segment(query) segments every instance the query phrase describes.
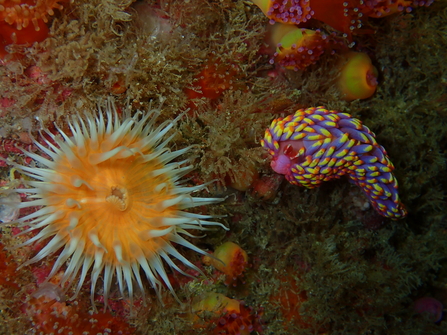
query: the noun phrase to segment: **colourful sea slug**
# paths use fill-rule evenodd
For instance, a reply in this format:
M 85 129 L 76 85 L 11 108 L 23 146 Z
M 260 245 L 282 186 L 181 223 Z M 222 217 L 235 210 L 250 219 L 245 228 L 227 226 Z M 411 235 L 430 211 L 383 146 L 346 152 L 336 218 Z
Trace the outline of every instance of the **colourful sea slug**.
M 265 133 L 261 145 L 269 150 L 272 157 L 271 165 L 274 171 L 284 175 L 291 184 L 304 186 L 308 188 L 318 187 L 325 181 L 339 178 L 344 175 L 349 176 L 353 182 L 363 190 L 375 209 L 383 216 L 393 219 L 405 217 L 407 213 L 398 196 L 398 183 L 392 172 L 394 168 L 384 148 L 376 142 L 375 135 L 359 120 L 346 113 L 329 110 L 323 107 L 313 107 L 306 109 L 300 109 L 295 114 L 282 118 L 275 119 Z

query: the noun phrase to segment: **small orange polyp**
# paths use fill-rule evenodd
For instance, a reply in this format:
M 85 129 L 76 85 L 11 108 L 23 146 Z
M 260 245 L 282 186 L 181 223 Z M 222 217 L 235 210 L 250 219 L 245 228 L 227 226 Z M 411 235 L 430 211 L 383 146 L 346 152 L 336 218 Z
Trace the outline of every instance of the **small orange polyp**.
M 206 311 L 211 312 L 218 316 L 226 312 L 234 313 L 240 313 L 240 302 L 236 300 L 228 298 L 222 294 L 218 293 L 208 293 L 200 299 L 200 301 L 194 304 L 193 304 L 192 308 L 196 315 L 195 315 L 194 319 L 197 320 L 197 315 Z
M 219 335 L 223 334 L 230 335 L 248 335 L 254 331 L 258 331 L 260 333 L 262 329 L 259 325 L 259 316 L 254 313 L 251 308 L 244 306 L 244 303 L 235 299 L 228 298 L 222 294 L 210 292 L 199 298 L 198 302 L 192 304 L 192 311 L 191 318 L 194 323 L 193 328 L 206 329 L 206 334 L 213 335 Z
M 237 279 L 243 275 L 248 265 L 248 258 L 247 254 L 240 246 L 235 243 L 231 242 L 226 242 L 218 247 L 213 254 L 214 258 L 206 256 L 203 263 L 211 265 L 220 271 L 224 273 L 227 277 L 225 281 L 226 284 L 234 283 Z
M 304 29 L 284 24 L 276 23 L 271 30 L 270 41 L 270 45 L 276 47 L 276 51 L 274 55 L 274 61 L 289 70 L 294 70 L 303 69 L 316 62 L 328 47 L 328 41 L 327 37 L 317 30 Z
M 375 93 L 378 83 L 377 81 L 378 73 L 377 69 L 373 66 L 371 60 L 367 54 L 358 52 L 347 52 L 344 56 L 341 62 L 342 66 L 340 75 L 337 81 L 337 87 L 342 95 L 342 99 L 346 101 L 352 101 L 358 99 L 365 99 L 370 97 Z

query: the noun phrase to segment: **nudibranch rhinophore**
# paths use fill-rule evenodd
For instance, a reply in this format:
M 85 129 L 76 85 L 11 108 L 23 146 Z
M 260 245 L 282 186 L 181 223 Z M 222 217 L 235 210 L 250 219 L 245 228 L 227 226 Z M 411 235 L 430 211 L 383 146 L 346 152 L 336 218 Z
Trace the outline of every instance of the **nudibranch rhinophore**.
M 405 217 L 407 213 L 399 198 L 397 181 L 392 172 L 394 168 L 384 148 L 376 142 L 375 135 L 359 120 L 346 113 L 329 110 L 323 107 L 312 107 L 307 109 L 300 109 L 295 114 L 282 118 L 275 119 L 265 133 L 261 145 L 269 150 L 272 160 L 271 165 L 274 171 L 284 175 L 291 184 L 304 186 L 308 188 L 318 187 L 325 181 L 339 178 L 344 175 L 349 176 L 353 182 L 363 190 L 375 209 L 383 216 L 393 219 L 399 219 Z

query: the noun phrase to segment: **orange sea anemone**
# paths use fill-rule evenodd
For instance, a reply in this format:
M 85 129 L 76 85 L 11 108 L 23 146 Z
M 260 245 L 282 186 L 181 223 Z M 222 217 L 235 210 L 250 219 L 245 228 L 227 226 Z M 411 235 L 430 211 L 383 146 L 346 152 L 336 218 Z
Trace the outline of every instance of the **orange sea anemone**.
M 50 139 L 45 144 L 35 143 L 42 151 L 43 155 L 25 152 L 42 167 L 30 167 L 16 164 L 15 168 L 36 180 L 25 182 L 30 188 L 17 189 L 16 191 L 29 193 L 32 200 L 20 204 L 20 208 L 39 206 L 39 210 L 16 221 L 20 226 L 29 226 L 24 233 L 39 231 L 36 235 L 25 242 L 23 246 L 37 242 L 43 245 L 42 249 L 23 265 L 35 263 L 60 251 L 47 279 L 54 277 L 65 263 L 68 263 L 59 283 L 62 287 L 74 283 L 79 273 L 74 298 L 78 294 L 90 271 L 92 303 L 98 279 L 102 278 L 105 305 L 115 276 L 121 295 L 128 296 L 131 302 L 134 294 L 134 284 L 144 293 L 144 281 L 140 274 L 140 270 L 158 293 L 164 283 L 174 294 L 163 263 L 184 274 L 171 257 L 200 272 L 198 268 L 174 248 L 173 243 L 178 244 L 202 254 L 207 254 L 182 236 L 191 236 L 188 230 L 206 230 L 208 226 L 224 226 L 218 222 L 206 221 L 213 216 L 186 212 L 185 209 L 219 202 L 222 199 L 193 197 L 191 193 L 204 189 L 204 185 L 186 186 L 180 178 L 193 169 L 188 160 L 176 161 L 180 156 L 189 151 L 189 147 L 173 151 L 168 147 L 173 135 L 167 136 L 177 120 L 168 120 L 156 127 L 156 116 L 161 112 L 157 108 L 145 113 L 138 112 L 132 117 L 126 114 L 121 121 L 113 104 L 108 102 L 105 119 L 101 110 L 96 116 L 86 112 L 85 117 L 76 116 L 68 123 L 72 137 L 56 126 L 59 134 L 55 135 L 45 130 Z

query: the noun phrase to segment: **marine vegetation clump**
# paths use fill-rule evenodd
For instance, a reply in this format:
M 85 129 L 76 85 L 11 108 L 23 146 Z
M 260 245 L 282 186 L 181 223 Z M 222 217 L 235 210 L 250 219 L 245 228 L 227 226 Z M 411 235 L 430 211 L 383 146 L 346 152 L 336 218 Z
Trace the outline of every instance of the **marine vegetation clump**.
M 430 224 L 432 215 L 436 216 L 443 211 L 443 199 L 447 185 L 447 179 L 444 172 L 446 167 L 445 148 L 447 144 L 446 125 L 446 116 L 447 104 L 445 91 L 447 66 L 442 51 L 447 48 L 446 29 L 444 24 L 447 17 L 445 3 L 436 2 L 426 10 L 420 10 L 414 15 L 407 15 L 384 19 L 379 32 L 372 37 L 376 44 L 375 51 L 378 67 L 381 71 L 377 93 L 370 101 L 360 102 L 359 107 L 362 118 L 377 134 L 378 140 L 387 150 L 393 161 L 403 197 L 403 202 L 413 209 L 414 215 L 409 218 L 412 225 L 420 227 L 422 222 Z
M 256 100 L 251 93 L 236 92 L 225 94 L 222 103 L 217 107 L 204 106 L 196 118 L 190 118 L 181 125 L 182 134 L 188 143 L 198 144 L 196 162 L 199 169 L 199 175 L 206 183 L 216 179 L 219 185 L 224 188 L 230 184 L 251 176 L 263 161 L 264 151 L 259 147 L 257 135 L 262 129 L 262 123 L 256 121 L 260 118 L 268 118 L 269 116 L 256 113 Z
M 133 1 L 118 3 L 105 3 L 98 1 L 75 6 L 71 17 L 63 17 L 53 25 L 54 37 L 46 40 L 42 47 L 52 52 L 45 53 L 37 52 L 38 64 L 52 79 L 69 81 L 81 96 L 85 104 L 89 104 L 92 97 L 114 94 L 124 101 L 129 99 L 138 109 L 146 100 L 167 96 L 175 98 L 191 78 L 188 74 L 188 62 L 192 61 L 185 56 L 180 58 L 180 50 L 187 48 L 192 51 L 195 47 L 189 44 L 189 35 L 180 28 L 169 14 L 162 11 L 139 11 L 132 5 Z M 141 20 L 154 20 L 154 29 L 141 27 Z M 166 31 L 157 35 L 154 31 L 160 24 L 166 24 Z M 173 102 L 177 107 L 181 104 L 177 101 Z
M 25 57 L 20 62 L 0 68 L 3 83 L 0 87 L 0 93 L 11 101 L 8 111 L 8 124 L 12 124 L 17 117 L 38 116 L 44 123 L 58 119 L 63 109 L 80 108 L 93 109 L 99 97 L 114 94 L 121 103 L 131 102 L 135 108 L 144 109 L 151 99 L 167 98 L 166 116 L 170 118 L 188 103 L 184 89 L 195 85 L 194 78 L 210 55 L 215 55 L 224 61 L 235 60 L 241 71 L 241 82 L 245 82 L 247 75 L 258 59 L 257 46 L 263 41 L 260 32 L 264 28 L 257 16 L 250 16 L 244 11 L 241 3 L 225 2 L 211 4 L 206 1 L 188 2 L 123 1 L 119 2 L 106 2 L 97 0 L 73 3 L 61 13 L 49 20 L 50 36 L 42 42 L 23 50 Z M 30 79 L 25 73 L 32 66 L 37 66 L 41 74 L 39 81 Z
M 46 124 L 58 119 L 65 112 L 65 108 L 71 108 L 94 107 L 99 96 L 109 93 L 106 89 L 99 85 L 103 68 L 108 68 L 107 64 L 111 60 L 113 52 L 118 44 L 119 34 L 117 27 L 131 19 L 124 11 L 131 2 L 116 4 L 109 3 L 105 5 L 100 1 L 86 2 L 85 3 L 67 4 L 63 11 L 49 18 L 50 36 L 43 41 L 30 46 L 19 46 L 21 56 L 19 60 L 14 62 L 8 62 L 0 68 L 1 81 L 0 88 L 0 95 L 8 99 L 6 107 L 2 102 L 2 118 L 0 122 L 0 127 L 4 126 L 8 132 L 12 132 L 19 127 L 22 119 L 28 118 L 37 119 Z
M 445 237 L 430 242 L 430 237 L 440 227 L 434 225 L 426 235 L 420 236 L 413 233 L 403 224 L 390 225 L 378 230 L 366 230 L 360 222 L 343 220 L 343 216 L 332 209 L 334 196 L 328 197 L 328 188 L 309 194 L 308 190 L 287 186 L 275 211 L 266 205 L 248 210 L 240 223 L 247 229 L 237 232 L 263 262 L 255 273 L 262 281 L 252 283 L 251 289 L 266 301 L 264 320 L 271 331 L 279 333 L 296 333 L 311 334 L 329 329 L 336 334 L 363 333 L 369 331 L 384 332 L 387 328 L 398 329 L 402 325 L 389 321 L 395 318 L 407 319 L 406 329 L 422 329 L 424 322 L 411 319 L 412 311 L 410 307 L 413 294 L 422 288 L 426 292 L 428 288 L 420 285 L 434 278 L 433 271 L 440 271 L 445 253 Z M 292 285 L 297 296 L 280 296 L 277 288 Z M 438 326 L 424 323 L 429 334 L 436 334 Z M 286 323 L 279 315 L 292 317 L 290 313 L 294 314 L 292 320 Z M 290 309 L 284 310 L 284 299 L 290 300 Z M 438 248 L 435 253 L 430 247 Z M 286 326 L 289 332 L 283 332 Z

